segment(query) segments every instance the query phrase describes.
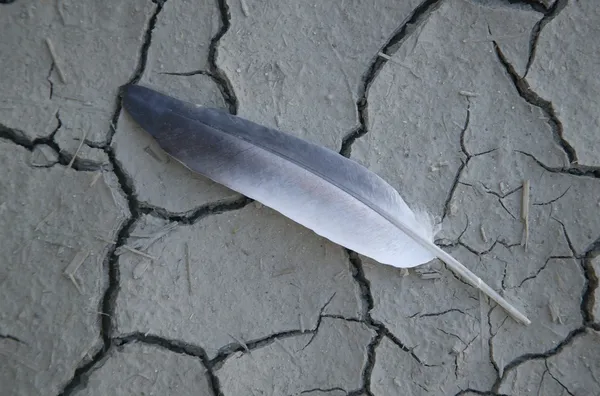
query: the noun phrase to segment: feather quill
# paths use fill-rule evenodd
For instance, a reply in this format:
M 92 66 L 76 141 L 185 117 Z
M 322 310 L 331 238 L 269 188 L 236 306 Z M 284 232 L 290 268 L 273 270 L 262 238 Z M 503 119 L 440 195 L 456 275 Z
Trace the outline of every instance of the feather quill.
M 203 107 L 180 100 L 143 86 L 129 85 L 123 87 L 123 103 L 126 110 L 139 125 L 152 136 L 166 153 L 189 169 L 267 206 L 335 243 L 382 263 L 401 268 L 416 267 L 437 257 L 446 263 L 450 269 L 502 306 L 516 320 L 525 324 L 531 323 L 526 317 L 457 260 L 434 244 L 434 226 L 427 213 L 411 210 L 396 190 L 381 178 L 358 163 L 333 151 L 280 131 L 260 125 L 220 109 Z

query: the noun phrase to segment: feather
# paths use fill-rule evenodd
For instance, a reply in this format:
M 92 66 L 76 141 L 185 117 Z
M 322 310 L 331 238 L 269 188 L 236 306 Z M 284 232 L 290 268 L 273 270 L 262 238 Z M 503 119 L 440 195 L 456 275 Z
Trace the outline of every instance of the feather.
M 531 323 L 527 318 L 457 260 L 434 244 L 435 226 L 425 211 L 412 211 L 396 190 L 381 178 L 358 163 L 336 152 L 280 131 L 260 125 L 222 110 L 195 105 L 138 85 L 123 86 L 123 105 L 132 118 L 153 137 L 166 153 L 189 169 L 267 206 L 331 241 L 383 264 L 401 268 L 414 267 L 438 258 L 445 262 L 453 271 L 501 305 L 517 320 L 525 324 Z

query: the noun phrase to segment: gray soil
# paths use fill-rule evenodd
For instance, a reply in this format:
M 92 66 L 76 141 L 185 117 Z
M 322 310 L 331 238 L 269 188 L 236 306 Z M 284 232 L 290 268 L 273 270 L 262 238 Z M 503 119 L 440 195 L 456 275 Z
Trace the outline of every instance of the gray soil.
M 506 395 L 583 396 L 600 394 L 600 296 L 597 291 L 600 268 L 600 92 L 598 45 L 599 9 L 592 0 L 402 0 L 301 2 L 290 0 L 129 0 L 118 2 L 83 0 L 17 0 L 0 5 L 0 240 L 0 395 L 357 395 Z M 524 327 L 436 260 L 407 271 L 383 265 L 332 243 L 262 205 L 189 171 L 171 158 L 120 108 L 119 87 L 128 82 L 138 83 L 205 106 L 218 107 L 338 151 L 374 171 L 396 188 L 411 207 L 427 209 L 441 226 L 436 243 L 458 259 L 528 316 L 532 323 Z M 522 196 L 524 180 L 530 181 L 527 249 L 523 245 Z

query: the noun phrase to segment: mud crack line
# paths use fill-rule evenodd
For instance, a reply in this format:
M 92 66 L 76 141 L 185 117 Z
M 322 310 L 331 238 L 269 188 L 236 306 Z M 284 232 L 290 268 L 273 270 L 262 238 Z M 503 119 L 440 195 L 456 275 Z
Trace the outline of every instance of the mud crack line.
M 356 103 L 360 125 L 344 137 L 341 148 L 339 152 L 342 156 L 350 157 L 352 144 L 358 139 L 368 133 L 368 92 L 371 85 L 383 67 L 388 61 L 388 57 L 393 55 L 400 47 L 404 41 L 414 30 L 417 27 L 426 21 L 430 14 L 441 5 L 442 0 L 426 0 L 413 10 L 411 14 L 392 35 L 384 45 L 379 52 L 385 56 L 376 55 L 363 77 L 359 93 L 359 98 Z
M 122 109 L 122 92 L 118 93 L 116 100 L 115 109 L 105 145 L 95 147 L 103 150 L 107 155 L 120 187 L 126 198 L 131 217 L 126 220 L 117 233 L 116 243 L 111 246 L 104 261 L 104 265 L 108 273 L 108 285 L 101 300 L 99 310 L 100 334 L 103 344 L 102 348 L 92 357 L 91 361 L 77 368 L 71 380 L 67 382 L 60 395 L 69 395 L 85 385 L 92 369 L 107 357 L 113 346 L 112 334 L 116 300 L 120 284 L 120 271 L 118 261 L 117 249 L 125 243 L 141 214 L 138 201 L 135 195 L 133 184 L 119 162 L 111 145 L 112 139 L 117 129 L 117 125 Z M 151 44 L 153 31 L 164 2 L 157 2 L 156 8 L 149 22 L 144 35 L 144 40 L 140 49 L 140 54 L 136 68 L 128 84 L 136 83 L 141 79 L 146 67 L 148 52 Z
M 64 166 L 68 166 L 77 171 L 96 171 L 105 170 L 105 165 L 89 160 L 77 158 L 73 159 L 71 154 L 63 152 L 55 140 L 55 136 L 62 126 L 62 123 L 58 111 L 55 116 L 58 123 L 56 128 L 47 136 L 30 140 L 21 130 L 12 129 L 0 124 L 0 139 L 4 139 L 9 141 L 26 149 L 31 152 L 38 146 L 48 146 L 57 154 L 57 161 L 53 163 L 41 166 L 36 164 L 35 168 L 49 168 L 58 164 Z M 72 159 L 73 163 L 71 164 Z
M 239 106 L 238 100 L 231 83 L 225 73 L 217 66 L 218 46 L 221 38 L 227 33 L 231 26 L 231 16 L 228 5 L 226 0 L 218 0 L 218 5 L 221 18 L 221 28 L 212 39 L 209 48 L 208 60 L 209 60 L 210 75 L 217 84 L 225 101 L 227 104 L 231 114 L 237 115 Z
M 188 225 L 192 225 L 204 218 L 210 215 L 218 214 L 229 211 L 241 209 L 255 201 L 251 199 L 244 196 L 239 198 L 229 199 L 208 203 L 188 212 L 182 213 L 172 213 L 163 208 L 158 207 L 145 203 L 140 203 L 140 208 L 141 212 L 167 221 Z
M 542 31 L 544 27 L 558 15 L 567 4 L 568 0 L 558 0 L 549 8 L 537 9 L 534 7 L 537 11 L 540 11 L 544 13 L 544 17 L 537 22 L 532 30 L 530 38 L 530 47 L 528 59 L 525 72 L 522 78 L 525 78 L 529 72 L 530 68 L 534 61 L 540 36 Z
M 422 362 L 412 349 L 406 346 L 382 323 L 372 318 L 370 312 L 374 307 L 374 301 L 371 290 L 369 281 L 365 275 L 362 263 L 359 256 L 354 252 L 347 250 L 353 278 L 359 287 L 363 304 L 363 310 L 361 322 L 375 331 L 375 335 L 367 347 L 367 360 L 364 367 L 362 375 L 362 388 L 347 394 L 355 396 L 366 394 L 373 395 L 370 388 L 371 382 L 371 375 L 376 362 L 376 349 L 380 344 L 383 338 L 386 337 L 394 344 L 403 351 L 409 353 L 421 366 L 428 367 L 432 366 Z
M 553 104 L 549 101 L 542 98 L 535 92 L 531 88 L 525 77 L 520 77 L 512 65 L 508 60 L 500 48 L 497 42 L 493 41 L 493 46 L 498 58 L 513 82 L 514 86 L 521 97 L 533 106 L 540 108 L 548 117 L 550 126 L 551 126 L 556 143 L 560 145 L 566 154 L 570 164 L 577 163 L 578 161 L 577 155 L 574 149 L 567 140 L 563 137 L 563 126 L 555 111 Z
M 516 358 L 504 367 L 503 374 L 502 376 L 498 378 L 492 388 L 492 392 L 497 392 L 505 379 L 509 373 L 516 369 L 525 362 L 533 360 L 544 360 L 559 353 L 568 346 L 578 337 L 583 335 L 586 331 L 586 327 L 581 327 L 570 332 L 564 340 L 559 343 L 556 347 L 548 351 L 541 353 L 526 354 Z

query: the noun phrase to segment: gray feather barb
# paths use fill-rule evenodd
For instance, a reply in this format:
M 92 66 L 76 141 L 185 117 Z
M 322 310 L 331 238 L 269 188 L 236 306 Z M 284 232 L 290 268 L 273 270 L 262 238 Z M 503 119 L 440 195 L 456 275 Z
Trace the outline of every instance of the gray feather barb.
M 221 110 L 194 105 L 139 85 L 126 85 L 122 90 L 124 107 L 133 119 L 152 136 L 166 153 L 189 169 L 269 207 L 329 240 L 383 264 L 404 268 L 413 267 L 429 262 L 436 257 L 445 262 L 452 271 L 503 307 L 516 320 L 525 324 L 531 323 L 526 317 L 457 260 L 434 244 L 434 226 L 428 214 L 411 210 L 395 189 L 378 176 L 356 162 L 333 151 L 277 130 L 263 126 Z

